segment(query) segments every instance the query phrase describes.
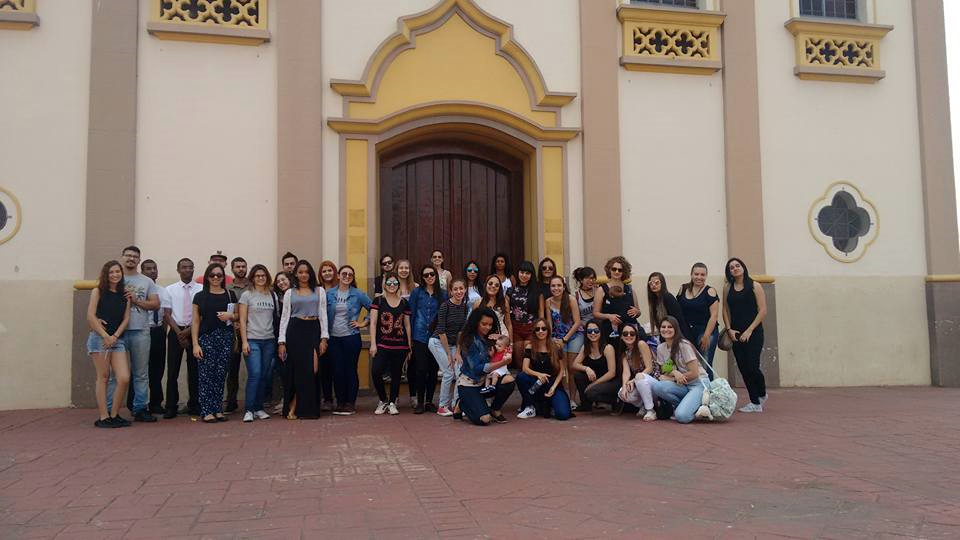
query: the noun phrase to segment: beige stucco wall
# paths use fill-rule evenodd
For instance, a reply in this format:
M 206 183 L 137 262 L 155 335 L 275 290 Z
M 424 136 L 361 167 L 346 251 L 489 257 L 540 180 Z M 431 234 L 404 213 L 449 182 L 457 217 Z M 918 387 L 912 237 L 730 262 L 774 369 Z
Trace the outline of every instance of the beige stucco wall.
M 722 274 L 722 266 L 726 259 L 726 227 L 724 185 L 724 147 L 722 79 L 720 73 L 708 76 L 620 71 L 620 146 L 623 247 L 624 254 L 633 264 L 635 274 L 645 276 L 653 271 L 686 276 L 694 262 L 703 261 L 715 273 Z M 598 266 L 605 261 L 590 261 Z
M 0 88 L 0 185 L 14 193 L 22 205 L 22 228 L 12 240 L 0 246 L 0 374 L 0 410 L 9 409 L 64 406 L 69 403 L 71 346 L 72 280 L 81 276 L 84 245 L 84 225 L 88 113 L 91 11 L 89 2 L 50 0 L 42 3 L 41 25 L 28 31 L 0 31 L 0 70 L 3 80 Z
M 757 1 L 759 80 L 766 262 L 767 272 L 776 277 L 781 382 L 788 386 L 895 384 L 930 384 L 923 275 L 926 275 L 911 5 L 908 0 L 882 0 L 866 14 L 867 21 L 895 26 L 881 42 L 881 60 L 887 77 L 872 85 L 800 80 L 793 75 L 794 38 L 782 25 L 791 17 L 790 2 Z M 852 182 L 875 204 L 879 217 L 879 236 L 860 261 L 850 264 L 836 262 L 811 236 L 808 225 L 808 210 L 831 183 L 840 180 Z
M 275 259 L 277 238 L 276 47 L 272 43 L 250 46 L 164 41 L 150 35 L 145 30 L 150 2 L 141 0 L 138 69 L 136 240 L 146 257 L 157 259 L 163 277 L 175 278 L 175 263 L 180 257 L 192 257 L 201 273 L 210 253 L 220 249 L 230 257 L 241 255 L 251 264 L 263 262 L 272 270 L 280 264 Z M 271 32 L 276 32 L 272 5 L 268 18 Z

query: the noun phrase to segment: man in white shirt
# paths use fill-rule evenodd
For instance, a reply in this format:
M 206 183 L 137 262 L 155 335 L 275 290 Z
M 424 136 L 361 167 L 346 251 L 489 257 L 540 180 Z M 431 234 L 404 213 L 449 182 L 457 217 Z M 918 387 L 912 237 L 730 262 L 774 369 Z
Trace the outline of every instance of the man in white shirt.
M 182 357 L 186 353 L 189 398 L 187 404 L 187 412 L 192 415 L 199 415 L 198 390 L 198 377 L 197 360 L 193 355 L 191 329 L 193 310 L 192 304 L 194 295 L 202 289 L 202 285 L 193 281 L 194 271 L 194 262 L 188 258 L 183 258 L 177 262 L 177 271 L 181 280 L 165 288 L 163 308 L 163 316 L 169 328 L 167 343 L 167 386 L 164 419 L 173 419 L 178 415 L 179 392 L 178 381 Z

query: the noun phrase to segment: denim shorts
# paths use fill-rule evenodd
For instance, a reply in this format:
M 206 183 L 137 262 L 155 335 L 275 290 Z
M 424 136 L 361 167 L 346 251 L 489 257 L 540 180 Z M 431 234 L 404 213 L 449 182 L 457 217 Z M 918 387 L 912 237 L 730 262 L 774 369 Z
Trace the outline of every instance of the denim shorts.
M 106 350 L 104 349 L 103 338 L 95 332 L 91 331 L 88 336 L 87 345 L 88 354 L 107 352 L 126 352 L 124 341 L 122 339 L 118 339 L 114 346 Z
M 563 350 L 564 353 L 579 353 L 583 347 L 584 341 L 584 334 L 578 331 L 572 336 L 568 342 L 564 345 Z

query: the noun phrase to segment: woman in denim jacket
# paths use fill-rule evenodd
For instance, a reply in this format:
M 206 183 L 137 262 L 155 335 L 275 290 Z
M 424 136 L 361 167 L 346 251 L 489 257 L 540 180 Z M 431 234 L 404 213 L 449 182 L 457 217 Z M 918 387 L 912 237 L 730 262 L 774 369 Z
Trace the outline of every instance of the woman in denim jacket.
M 463 414 L 475 425 L 488 425 L 493 421 L 499 423 L 506 423 L 501 409 L 515 388 L 515 382 L 498 382 L 492 404 L 488 406 L 486 400 L 481 396 L 480 391 L 487 373 L 507 364 L 510 360 L 505 360 L 495 363 L 490 362 L 490 340 L 495 339 L 500 334 L 496 314 L 491 308 L 479 307 L 471 313 L 458 341 L 456 357 L 462 360 L 461 374 L 458 380 L 460 400 L 459 406 Z
M 413 290 L 408 301 L 411 312 L 412 354 L 412 365 L 408 365 L 407 375 L 412 407 L 415 414 L 437 410 L 432 402 L 437 381 L 437 364 L 427 345 L 433 333 L 433 325 L 440 306 L 447 298 L 447 292 L 438 285 L 438 273 L 433 266 L 426 265 L 421 268 L 421 285 Z
M 370 308 L 371 300 L 365 293 L 356 288 L 354 267 L 343 265 L 339 271 L 340 282 L 337 287 L 327 290 L 327 319 L 329 323 L 330 337 L 328 351 L 332 360 L 334 390 L 337 400 L 337 406 L 332 413 L 336 415 L 351 415 L 356 413 L 355 403 L 359 388 L 358 361 L 362 343 L 359 330 L 369 324 L 369 319 L 358 320 L 361 310 Z

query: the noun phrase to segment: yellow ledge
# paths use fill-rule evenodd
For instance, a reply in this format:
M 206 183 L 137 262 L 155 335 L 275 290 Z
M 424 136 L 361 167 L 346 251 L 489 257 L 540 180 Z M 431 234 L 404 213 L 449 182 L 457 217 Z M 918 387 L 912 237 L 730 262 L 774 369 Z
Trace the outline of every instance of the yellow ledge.
M 98 283 L 98 280 L 76 280 L 73 286 L 75 290 L 82 291 L 87 290 L 91 290 L 97 287 Z
M 622 55 L 620 61 L 621 66 L 630 71 L 656 72 L 698 75 L 710 75 L 722 69 L 720 29 L 726 16 L 723 12 L 657 6 L 622 5 L 616 10 L 622 26 Z
M 960 274 L 940 274 L 936 275 L 930 275 L 926 276 L 925 281 L 928 283 L 945 283 L 960 282 Z
M 492 121 L 515 129 L 540 141 L 553 142 L 566 142 L 576 137 L 579 133 L 578 129 L 548 128 L 537 124 L 506 110 L 477 103 L 458 102 L 436 103 L 405 109 L 377 120 L 356 120 L 341 118 L 328 119 L 328 125 L 335 131 L 342 134 L 379 135 L 404 124 L 420 120 L 446 116 L 472 118 Z
M 881 67 L 880 43 L 883 37 L 892 30 L 894 26 L 861 23 L 841 20 L 802 18 L 792 18 L 785 23 L 785 28 L 795 36 L 795 75 L 800 79 L 811 80 L 871 84 L 885 77 L 885 72 Z M 842 52 L 848 48 L 858 55 L 853 59 L 847 58 Z M 835 53 L 826 57 L 822 51 L 825 44 L 829 44 L 829 49 Z
M 22 31 L 31 29 L 39 24 L 39 19 L 36 13 L 32 10 L 25 9 L 16 11 L 8 10 L 0 10 L 0 30 L 15 30 Z
M 763 284 L 771 284 L 775 283 L 775 277 L 768 275 L 756 275 L 750 277 L 757 282 Z
M 147 30 L 151 35 L 163 40 L 240 45 L 255 46 L 270 41 L 270 32 L 265 29 L 250 27 L 239 27 L 221 26 L 210 24 L 197 24 L 163 21 L 152 21 L 147 23 Z

